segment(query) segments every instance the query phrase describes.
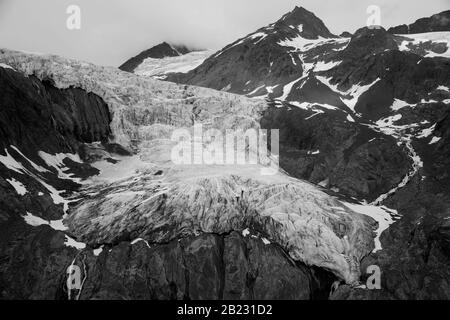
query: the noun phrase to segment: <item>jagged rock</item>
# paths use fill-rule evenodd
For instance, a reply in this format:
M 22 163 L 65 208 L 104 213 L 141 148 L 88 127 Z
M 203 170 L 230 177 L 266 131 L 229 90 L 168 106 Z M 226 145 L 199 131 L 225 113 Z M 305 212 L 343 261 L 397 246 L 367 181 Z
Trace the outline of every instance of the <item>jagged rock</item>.
M 341 56 L 347 59 L 353 59 L 356 61 L 366 56 L 382 52 L 386 50 L 393 50 L 398 49 L 398 46 L 394 39 L 392 35 L 387 32 L 384 28 L 374 28 L 364 27 L 357 30 L 353 35 L 347 47 L 342 51 Z
M 76 249 L 64 246 L 64 234 L 53 230 L 47 226 L 36 228 L 28 226 L 17 218 L 11 218 L 8 223 L 2 222 L 0 226 L 1 235 L 0 248 L 0 299 L 17 299 L 21 300 L 32 299 L 65 299 L 66 269 L 76 255 Z

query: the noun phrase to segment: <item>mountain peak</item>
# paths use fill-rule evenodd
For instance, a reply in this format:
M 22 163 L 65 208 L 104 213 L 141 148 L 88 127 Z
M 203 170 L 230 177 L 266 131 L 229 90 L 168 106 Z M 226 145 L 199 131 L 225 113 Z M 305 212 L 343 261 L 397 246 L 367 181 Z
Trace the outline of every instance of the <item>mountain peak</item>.
M 148 58 L 161 59 L 167 57 L 174 57 L 183 55 L 188 53 L 192 51 L 183 45 L 173 45 L 165 41 L 149 49 L 142 52 L 138 55 L 130 59 L 118 68 L 124 71 L 133 72 L 144 60 Z
M 308 10 L 301 6 L 295 6 L 295 8 L 290 12 L 302 12 L 313 13 L 309 11 Z
M 299 31 L 302 36 L 309 39 L 316 39 L 319 37 L 330 38 L 332 37 L 337 37 L 331 33 L 320 18 L 319 18 L 312 12 L 302 7 L 296 6 L 293 10 L 282 16 L 283 17 L 274 24 L 277 26 L 283 26 L 296 27 Z

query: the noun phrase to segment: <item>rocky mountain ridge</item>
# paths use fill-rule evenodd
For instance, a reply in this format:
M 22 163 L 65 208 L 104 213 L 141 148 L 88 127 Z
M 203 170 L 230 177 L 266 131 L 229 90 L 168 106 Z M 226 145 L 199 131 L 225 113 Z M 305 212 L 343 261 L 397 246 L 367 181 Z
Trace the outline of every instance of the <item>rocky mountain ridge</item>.
M 388 29 L 388 32 L 395 34 L 413 34 L 433 32 L 444 31 L 450 31 L 450 10 L 430 16 L 432 17 L 423 18 L 419 19 L 413 23 L 408 25 L 405 24 L 394 27 Z

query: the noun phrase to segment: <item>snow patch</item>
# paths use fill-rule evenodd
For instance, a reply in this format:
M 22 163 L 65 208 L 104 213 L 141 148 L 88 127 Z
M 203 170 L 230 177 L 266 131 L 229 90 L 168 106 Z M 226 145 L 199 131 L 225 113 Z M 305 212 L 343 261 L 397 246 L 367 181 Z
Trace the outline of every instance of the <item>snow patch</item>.
M 67 247 L 72 247 L 77 249 L 78 250 L 82 250 L 86 248 L 86 244 L 81 242 L 79 242 L 75 240 L 67 235 L 65 235 L 65 239 L 66 237 L 64 244 Z
M 152 77 L 156 79 L 160 79 L 165 78 L 168 73 L 186 73 L 196 68 L 204 62 L 213 52 L 211 51 L 195 51 L 187 54 L 174 57 L 167 57 L 160 59 L 148 58 L 143 61 L 134 71 L 135 74 L 142 76 L 148 77 Z
M 418 136 L 417 134 L 417 138 L 425 138 L 429 136 L 434 132 L 436 125 L 435 123 L 434 125 L 428 128 L 422 130 L 420 134 Z
M 380 238 L 381 234 L 392 224 L 395 222 L 394 218 L 399 216 L 397 210 L 390 209 L 384 206 L 365 205 L 359 204 L 353 204 L 345 202 L 340 202 L 347 207 L 354 211 L 372 218 L 378 222 L 378 227 L 375 232 L 376 236 L 374 240 L 375 244 L 375 248 L 372 252 L 376 252 L 382 249 Z
M 41 172 L 48 172 L 48 170 L 36 164 L 25 156 L 19 149 L 12 145 L 10 147 L 13 149 L 26 160 L 29 162 L 29 163 L 36 171 Z
M 44 161 L 47 165 L 47 166 L 55 168 L 58 173 L 58 177 L 62 179 L 72 180 L 77 183 L 81 183 L 81 178 L 73 178 L 74 174 L 67 174 L 66 171 L 70 169 L 66 167 L 63 161 L 67 158 L 73 161 L 78 163 L 82 163 L 82 162 L 78 155 L 74 154 L 65 154 L 61 153 L 53 155 L 47 153 L 43 151 L 39 151 L 38 154 Z
M 4 156 L 0 154 L 0 162 L 7 168 L 17 173 L 22 174 L 25 172 L 25 169 L 22 164 L 15 160 L 9 153 L 7 149 L 3 150 L 6 154 L 6 156 Z
M 361 95 L 366 92 L 375 84 L 382 79 L 378 78 L 375 81 L 369 84 L 365 85 L 355 85 L 350 89 L 350 93 L 349 94 L 353 97 L 350 99 L 342 99 L 343 102 L 354 112 L 355 112 L 355 107 Z
M 416 34 L 398 35 L 402 37 L 408 38 L 407 40 L 403 40 L 399 47 L 399 51 L 411 51 L 407 46 L 411 44 L 414 45 L 418 45 L 422 43 L 430 41 L 434 43 L 446 43 L 447 47 L 446 52 L 439 54 L 429 50 L 425 57 L 445 57 L 450 58 L 450 32 L 446 31 L 441 32 L 432 32 Z
M 317 72 L 322 71 L 327 71 L 341 64 L 343 62 L 341 61 L 332 61 L 328 62 L 320 61 L 316 63 L 313 71 Z
M 18 194 L 22 196 L 26 194 L 27 192 L 27 190 L 22 183 L 18 181 L 13 178 L 9 179 L 6 179 L 6 181 L 12 185 L 17 193 Z
M 440 85 L 442 86 L 438 86 L 437 89 L 437 90 L 441 90 L 449 92 L 450 91 L 449 87 L 444 86 Z
M 360 96 L 367 91 L 374 85 L 382 79 L 378 78 L 369 84 L 365 85 L 357 84 L 359 85 L 354 85 L 346 91 L 342 91 L 338 89 L 338 84 L 331 84 L 332 77 L 326 78 L 322 76 L 316 76 L 317 81 L 318 80 L 327 86 L 333 91 L 341 95 L 341 99 L 343 103 L 347 105 L 354 113 L 355 111 L 354 109 L 358 101 Z M 351 96 L 351 99 L 346 97 Z
M 397 111 L 405 107 L 413 107 L 417 105 L 415 104 L 410 104 L 406 102 L 399 99 L 394 99 L 394 101 L 391 107 L 390 107 L 392 111 Z
M 93 250 L 94 257 L 95 256 L 99 256 L 103 250 L 104 245 L 103 247 L 103 245 L 98 248 Z
M 23 217 L 26 223 L 31 226 L 36 227 L 43 225 L 47 225 L 51 227 L 53 229 L 57 231 L 66 231 L 68 228 L 64 226 L 63 221 L 63 219 L 59 220 L 52 220 L 48 221 L 34 215 L 28 212 L 27 211 L 27 215 Z
M 432 145 L 430 144 L 434 144 L 440 141 L 441 139 L 441 137 L 435 137 L 437 136 L 433 137 L 429 144 Z

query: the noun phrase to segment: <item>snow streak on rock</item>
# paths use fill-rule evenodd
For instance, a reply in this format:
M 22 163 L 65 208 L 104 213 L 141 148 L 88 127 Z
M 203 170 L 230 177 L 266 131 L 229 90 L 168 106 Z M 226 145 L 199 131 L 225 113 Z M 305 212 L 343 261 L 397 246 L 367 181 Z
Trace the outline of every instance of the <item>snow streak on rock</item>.
M 406 125 L 395 125 L 395 122 L 400 120 L 403 117 L 399 114 L 378 121 L 372 128 L 392 137 L 398 140 L 398 144 L 405 146 L 412 161 L 412 168 L 410 171 L 398 185 L 386 193 L 381 195 L 371 203 L 374 205 L 379 205 L 390 196 L 400 189 L 407 185 L 411 179 L 411 178 L 415 176 L 423 166 L 423 162 L 412 146 L 412 139 L 415 135 L 410 131 L 414 132 L 414 130 L 417 126 L 416 124 Z

